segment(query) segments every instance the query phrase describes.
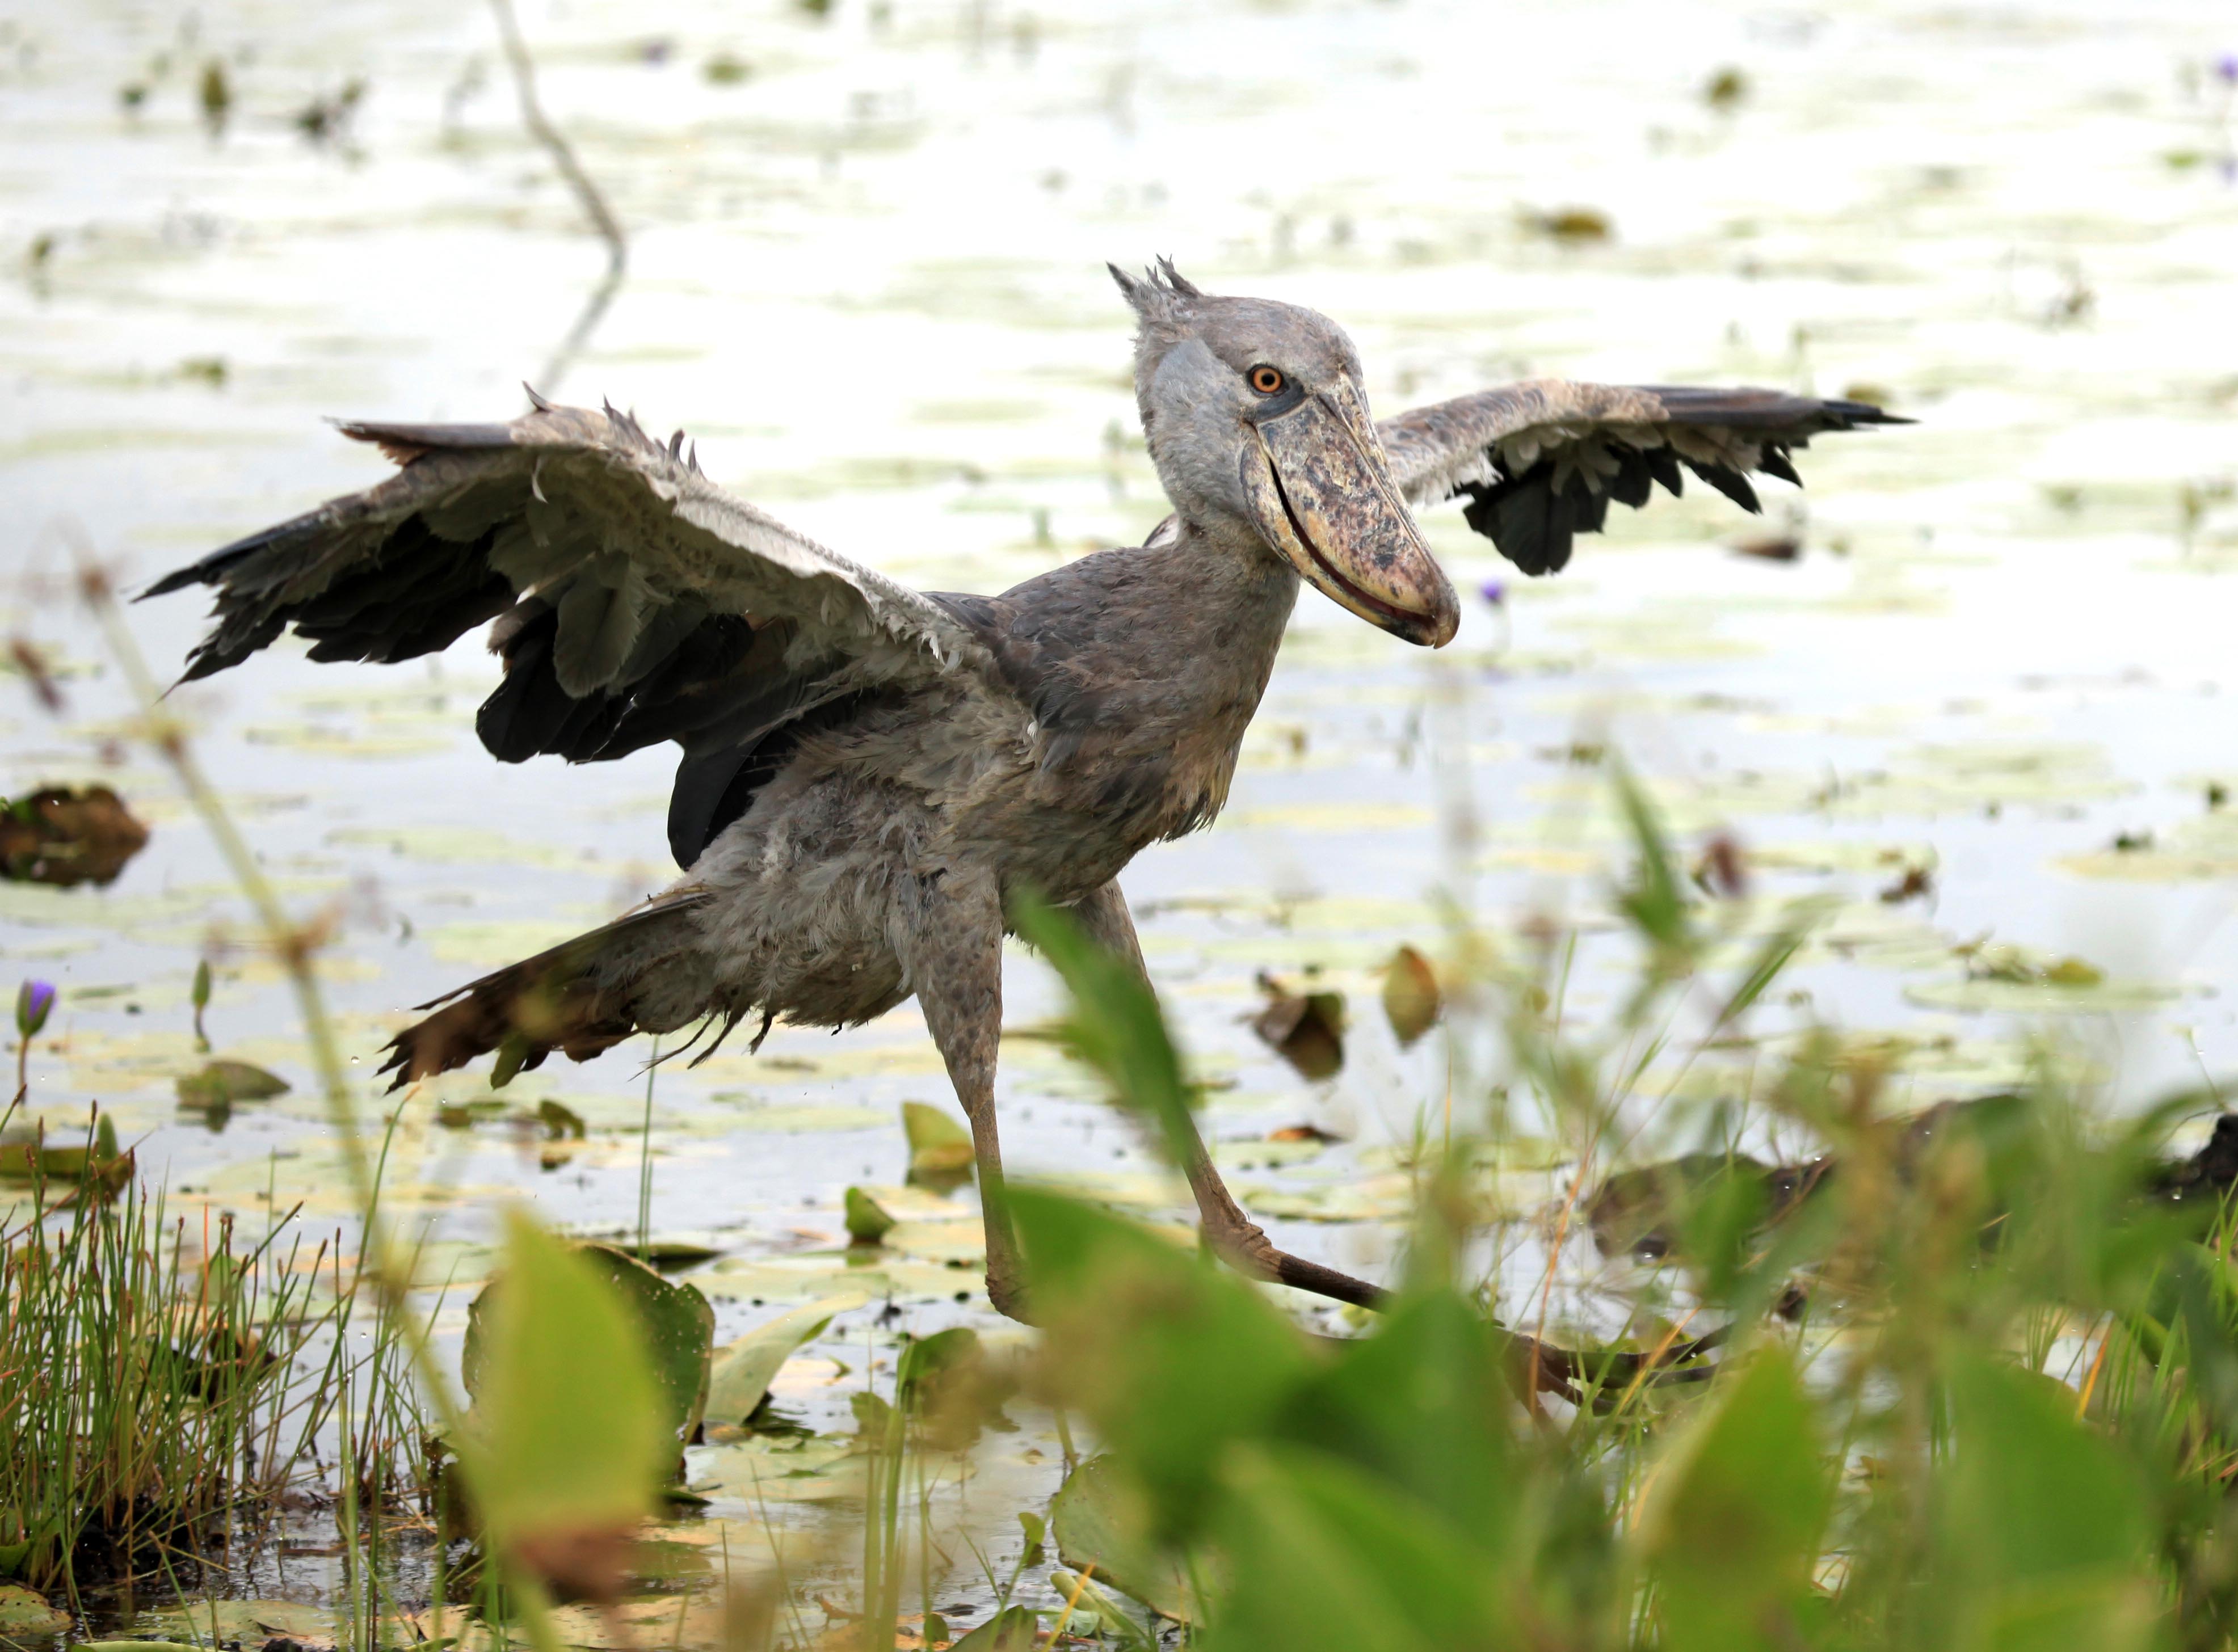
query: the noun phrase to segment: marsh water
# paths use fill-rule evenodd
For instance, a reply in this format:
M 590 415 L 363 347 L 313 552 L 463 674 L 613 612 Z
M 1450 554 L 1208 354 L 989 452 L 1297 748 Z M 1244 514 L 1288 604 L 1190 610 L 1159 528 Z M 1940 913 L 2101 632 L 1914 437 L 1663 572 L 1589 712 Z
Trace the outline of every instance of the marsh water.
M 0 790 L 100 778 L 152 824 L 152 843 L 106 889 L 0 886 L 0 955 L 63 992 L 30 1090 L 51 1129 L 105 1107 L 176 1204 L 347 1227 L 350 1207 L 285 986 L 184 800 L 128 728 L 131 701 L 69 590 L 77 539 L 134 582 L 385 472 L 321 418 L 500 419 L 522 409 L 521 381 L 689 431 L 709 474 L 829 545 L 924 587 L 995 591 L 1094 547 L 1135 542 L 1166 512 L 1133 420 L 1126 313 L 1101 266 L 1169 254 L 1202 285 L 1313 304 L 1353 332 L 1381 412 L 1524 375 L 1763 384 L 1881 400 L 1917 424 L 1819 441 L 1753 521 L 1713 494 L 1624 514 L 1557 579 L 1525 581 L 1445 506 L 1425 521 L 1469 609 L 1453 647 L 1419 654 L 1307 594 L 1217 826 L 1143 855 L 1123 879 L 1168 1011 L 1211 1092 L 1204 1122 L 1244 1199 L 1289 1246 L 1374 1276 L 1390 1266 L 1410 1191 L 1405 1144 L 1448 1123 L 1449 1072 L 1479 1067 L 1439 1038 L 1401 1051 L 1375 1005 L 1381 964 L 1402 942 L 1438 955 L 1458 923 L 1512 949 L 1546 920 L 1581 935 L 1569 1013 L 1606 1012 L 1633 961 L 1606 916 L 1626 855 L 1606 767 L 1620 752 L 1656 796 L 1690 861 L 1720 831 L 1744 847 L 1760 928 L 1798 898 L 1825 911 L 1746 1052 L 1651 1074 L 1625 1123 L 1641 1150 L 1684 1140 L 1685 1100 L 1745 1099 L 1758 1053 L 1815 1023 L 1898 1051 L 1904 1107 L 2010 1082 L 2047 1041 L 2121 1106 L 2237 1064 L 2238 696 L 2238 27 L 2208 4 L 1493 5 L 1414 0 L 1120 5 L 911 0 L 687 8 L 579 0 L 523 9 L 545 101 L 630 234 L 627 279 L 556 382 L 551 364 L 606 266 L 573 195 L 524 130 L 486 7 L 395 4 L 28 4 L 0 17 L 0 486 L 7 506 L 0 619 L 61 661 L 62 716 L 0 677 Z M 470 726 L 495 670 L 471 637 L 442 657 L 387 669 L 311 665 L 291 644 L 171 700 L 289 902 L 337 919 L 321 967 L 360 1071 L 413 1003 L 591 925 L 665 882 L 664 754 L 593 768 L 492 763 Z M 971 1196 L 895 1198 L 912 1219 L 877 1259 L 844 1255 L 844 1190 L 903 1180 L 902 1101 L 953 1102 L 914 1008 L 838 1036 L 797 1029 L 651 1080 L 652 1231 L 718 1253 L 694 1273 L 727 1338 L 806 1299 L 860 1299 L 780 1377 L 776 1400 L 811 1428 L 837 1429 L 902 1335 L 964 1322 L 1004 1335 L 980 1292 Z M 649 1080 L 632 1050 L 524 1075 L 498 1097 L 465 1074 L 404 1097 L 387 1175 L 454 1337 L 506 1200 L 584 1233 L 635 1228 Z M 1005 1041 L 1004 1144 L 1015 1171 L 1165 1216 L 1180 1206 L 1139 1135 L 1044 1039 Z M 1309 1082 L 1253 1034 L 1262 971 L 1347 995 L 1343 1070 Z M 173 1093 L 195 1066 L 189 982 L 211 958 L 213 1044 L 295 1085 L 210 1127 Z M 1509 1287 L 1527 1291 L 1546 1264 L 1535 1215 L 1577 1173 L 1574 1147 L 1550 1140 L 1504 1160 Z M 678 1542 L 765 1553 L 771 1525 L 716 1444 L 693 1469 L 716 1501 Z M 1054 1487 L 1057 1448 L 1029 1428 L 959 1497 L 999 1523 Z M 198 634 L 199 604 L 182 596 L 129 611 L 142 648 L 168 672 Z M 1007 1022 L 1028 1035 L 1059 1006 L 1050 976 L 1023 951 L 1009 963 Z M 1594 1329 L 1596 1258 L 1574 1242 L 1559 1318 Z M 524 1116 L 549 1097 L 588 1121 L 586 1140 L 555 1141 Z M 324 1575 L 298 1566 L 255 1584 L 316 1604 Z M 788 1482 L 810 1518 L 829 1476 Z

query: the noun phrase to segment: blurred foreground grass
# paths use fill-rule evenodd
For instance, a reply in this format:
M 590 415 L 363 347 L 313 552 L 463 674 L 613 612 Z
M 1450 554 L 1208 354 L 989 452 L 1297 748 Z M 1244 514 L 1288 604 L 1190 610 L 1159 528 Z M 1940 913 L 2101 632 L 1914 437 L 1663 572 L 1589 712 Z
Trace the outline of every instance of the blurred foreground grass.
M 1407 1157 L 1415 1204 L 1393 1298 L 1347 1338 L 1311 1334 L 1269 1293 L 1164 1230 L 1046 1190 L 1015 1193 L 1039 1334 L 1001 1347 L 962 1327 L 907 1343 L 886 1385 L 867 1372 L 851 1439 L 804 1438 L 766 1403 L 771 1379 L 832 1309 L 800 1310 L 718 1351 L 705 1298 L 616 1252 L 564 1245 L 520 1214 L 468 1329 L 467 1411 L 423 1358 L 416 1405 L 402 1366 L 428 1338 L 367 1209 L 372 1364 L 348 1356 L 354 1285 L 314 1303 L 293 1265 L 256 1298 L 275 1238 L 238 1257 L 228 1236 L 194 1264 L 110 1140 L 78 1154 L 74 1197 L 37 1200 L 7 1233 L 0 1363 L 40 1375 L 6 1404 L 9 1566 L 52 1588 L 92 1561 L 167 1574 L 182 1599 L 164 1632 L 198 1644 L 294 1639 L 283 1602 L 221 1600 L 226 1543 L 256 1544 L 253 1513 L 309 1478 L 328 1488 L 347 1589 L 321 1622 L 341 1644 L 1014 1648 L 1091 1642 L 1243 1648 L 2219 1647 L 2238 1629 L 2238 1547 L 2226 1490 L 2238 1458 L 2238 1304 L 2223 1169 L 2163 1161 L 2169 1127 L 2215 1104 L 2204 1093 L 2114 1109 L 2045 1050 L 2029 1085 L 1908 1120 L 1883 1106 L 1901 1056 L 1823 1035 L 1787 1041 L 1747 1104 L 1662 1096 L 1657 1136 L 1692 1151 L 1643 1169 L 1624 1130 L 1652 1069 L 1734 1043 L 1818 919 L 1808 902 L 1744 935 L 1731 869 L 1689 878 L 1647 801 L 1615 770 L 1633 869 L 1616 903 L 1638 946 L 1632 991 L 1599 1021 L 1565 1008 L 1566 937 L 1504 954 L 1457 926 L 1440 962 L 1402 955 L 1387 1004 L 1416 1034 L 1437 1019 L 1455 1054 L 1447 1126 Z M 1142 983 L 1029 899 L 1016 917 L 1070 990 L 1060 1038 L 1161 1140 L 1200 1095 Z M 717 1522 L 722 1566 L 679 1567 L 705 1499 L 684 1482 L 684 1447 L 712 1426 L 775 1477 L 817 1480 L 828 1516 L 805 1527 Z M 1504 1219 L 1485 1182 L 1526 1123 L 1568 1146 L 1576 1165 L 1535 1292 L 1501 1291 Z M 993 1561 L 1011 1518 L 968 1495 L 1010 1406 L 1049 1412 L 1070 1471 L 1049 1508 L 1016 1516 L 1024 1544 L 1008 1573 Z M 1616 1276 L 1626 1331 L 1606 1346 L 1569 1348 L 1546 1333 L 1565 1237 L 1589 1226 L 1600 1248 L 1653 1263 Z M 969 1634 L 938 1605 L 976 1572 L 994 1615 Z M 1742 1144 L 1801 1137 L 1809 1156 L 1767 1168 Z M 1053 1607 L 1020 1589 L 1029 1569 L 1055 1560 Z M 292 930 L 275 948 L 315 975 L 316 946 Z M 183 737 L 156 722 L 150 737 L 182 760 Z M 1473 1030 L 1499 1051 L 1478 1073 Z

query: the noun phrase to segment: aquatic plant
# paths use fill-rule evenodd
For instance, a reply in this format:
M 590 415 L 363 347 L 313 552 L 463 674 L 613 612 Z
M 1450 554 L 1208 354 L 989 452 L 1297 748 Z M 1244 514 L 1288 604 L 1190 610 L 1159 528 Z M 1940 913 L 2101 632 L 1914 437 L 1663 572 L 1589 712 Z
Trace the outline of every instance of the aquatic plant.
M 1039 1390 L 1091 1420 L 1102 1446 L 1096 1530 L 1063 1557 L 1203 1629 L 1208 1647 L 1272 1648 L 2221 1646 L 2238 1626 L 2228 1482 L 2238 1458 L 2238 1292 L 2227 1257 L 2233 1227 L 2213 1168 L 2158 1169 L 2154 1146 L 2171 1120 L 2207 1100 L 2179 1096 L 2122 1121 L 2099 1119 L 2048 1063 L 2026 1092 L 1942 1114 L 1932 1130 L 1879 1113 L 1888 1067 L 1826 1035 L 1802 1040 L 1761 1094 L 1762 1123 L 1806 1132 L 1829 1152 L 1815 1196 L 1780 1202 L 1736 1153 L 1731 1108 L 1708 1111 L 1702 1173 L 1666 1189 L 1671 1264 L 1632 1286 L 1631 1349 L 1719 1342 L 1718 1358 L 1677 1370 L 1580 1360 L 1572 1394 L 1549 1410 L 1541 1338 L 1502 1325 L 1535 1305 L 1501 1294 L 1472 1188 L 1505 1120 L 1496 1114 L 1426 1153 L 1407 1264 L 1389 1310 L 1356 1338 L 1308 1337 L 1256 1290 L 1118 1215 L 1027 1189 L 1015 1194 L 1043 1338 Z M 1619 901 L 1643 950 L 1642 979 L 1612 1028 L 1581 1033 L 1560 1012 L 1564 948 L 1483 973 L 1506 1004 L 1507 1109 L 1534 1105 L 1583 1147 L 1534 1312 L 1540 1331 L 1569 1217 L 1646 1066 L 1635 1051 L 1665 1047 L 1679 995 L 1709 984 L 1721 919 L 1687 895 L 1652 811 L 1619 776 L 1638 868 Z M 1180 1060 L 1148 995 L 1044 910 L 1024 920 L 1072 990 L 1071 1044 L 1152 1124 L 1189 1103 Z M 1778 929 L 1711 1001 L 1713 1039 L 1764 995 L 1802 939 Z
M 36 1173 L 62 1157 L 51 1149 L 38 1155 L 28 1195 L 0 1225 L 0 1370 L 9 1374 L 0 1412 L 0 1574 L 76 1596 L 86 1565 L 103 1572 L 143 1565 L 159 1545 L 199 1553 L 262 1524 L 271 1504 L 303 1470 L 308 1448 L 330 1419 L 320 1382 L 352 1361 L 343 1351 L 348 1299 L 315 1303 L 318 1272 L 333 1259 L 325 1244 L 306 1249 L 298 1227 L 282 1221 L 253 1239 L 226 1217 L 192 1225 L 128 1173 L 111 1193 L 103 1181 L 116 1155 L 96 1151 L 91 1128 L 73 1175 Z

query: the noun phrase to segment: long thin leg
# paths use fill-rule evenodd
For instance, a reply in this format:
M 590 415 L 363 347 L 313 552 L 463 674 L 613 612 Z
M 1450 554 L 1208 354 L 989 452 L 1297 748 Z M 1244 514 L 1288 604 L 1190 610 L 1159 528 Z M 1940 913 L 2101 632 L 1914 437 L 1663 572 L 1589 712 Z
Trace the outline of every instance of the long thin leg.
M 904 962 L 930 1033 L 941 1053 L 972 1131 L 987 1252 L 986 1285 L 992 1305 L 1009 1317 L 1030 1324 L 1025 1310 L 1023 1270 L 1008 1204 L 998 1140 L 994 1092 L 1002 1011 L 1001 961 L 1003 929 L 999 894 L 991 876 L 950 871 L 929 889 L 904 948 Z
M 1386 1300 L 1384 1290 L 1326 1265 L 1294 1256 L 1276 1247 L 1233 1199 L 1190 1119 L 1182 1144 L 1183 1168 L 1199 1209 L 1206 1237 L 1217 1254 L 1241 1272 L 1357 1305 L 1376 1308 Z M 1116 880 L 1104 884 L 1076 904 L 1073 910 L 1089 936 L 1131 965 L 1149 982 L 1137 938 L 1122 892 Z

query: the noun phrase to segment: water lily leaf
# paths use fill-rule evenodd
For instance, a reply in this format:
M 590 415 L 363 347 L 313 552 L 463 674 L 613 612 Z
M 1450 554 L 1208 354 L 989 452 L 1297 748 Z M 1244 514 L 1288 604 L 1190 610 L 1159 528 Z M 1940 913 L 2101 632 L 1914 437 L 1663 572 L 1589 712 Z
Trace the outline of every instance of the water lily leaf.
M 43 1180 L 50 1184 L 82 1184 L 98 1197 L 112 1196 L 129 1182 L 135 1170 L 135 1154 L 120 1151 L 113 1115 L 104 1109 L 95 1124 L 89 1145 L 83 1134 L 63 1135 L 37 1127 L 18 1127 L 0 1137 L 0 1180 L 28 1183 Z
M 142 1615 L 141 1624 L 166 1635 L 208 1645 L 214 1635 L 218 1641 L 258 1644 L 276 1635 L 300 1641 L 332 1642 L 336 1629 L 335 1614 L 328 1609 L 297 1602 L 253 1597 L 244 1599 L 197 1600 Z
M 984 1232 L 983 1222 L 974 1214 L 936 1221 L 905 1220 L 897 1224 L 886 1233 L 883 1244 L 890 1251 L 925 1262 L 977 1267 L 984 1258 Z
M 1252 1021 L 1255 1032 L 1307 1080 L 1318 1080 L 1332 1077 L 1341 1069 L 1344 1060 L 1343 1035 L 1346 1020 L 1343 995 L 1334 991 L 1297 992 L 1263 972 L 1258 981 L 1268 1001 Z
M 896 1218 L 886 1211 L 872 1196 L 861 1187 L 851 1186 L 846 1189 L 844 1196 L 844 1221 L 850 1239 L 855 1243 L 874 1245 L 879 1243 L 896 1225 Z
M 79 789 L 49 786 L 11 800 L 0 799 L 0 878 L 67 888 L 89 882 L 100 887 L 112 882 L 148 842 L 148 829 L 130 813 L 116 793 L 108 786 L 96 784 Z
M 742 1423 L 758 1408 L 787 1358 L 823 1332 L 836 1315 L 868 1300 L 867 1294 L 857 1292 L 832 1296 L 783 1313 L 725 1346 L 713 1358 L 705 1413 L 717 1422 Z
M 1412 945 L 1401 945 L 1386 968 L 1381 1000 L 1387 1020 L 1402 1047 L 1411 1046 L 1434 1026 L 1442 1009 L 1442 997 L 1434 970 L 1427 958 Z
M 694 1487 L 753 1507 L 765 1503 L 823 1503 L 858 1496 L 863 1489 L 864 1458 L 857 1453 L 857 1440 L 852 1434 L 777 1440 L 759 1436 L 693 1453 Z
M 669 1434 L 679 1447 L 696 1432 L 706 1403 L 711 1367 L 713 1311 L 704 1295 L 692 1285 L 670 1281 L 619 1247 L 584 1243 L 567 1252 L 627 1312 L 636 1329 L 631 1344 L 643 1350 Z M 493 1322 L 503 1315 L 512 1285 L 507 1272 L 500 1272 L 470 1304 L 460 1374 L 469 1394 L 480 1404 L 493 1351 Z
M 951 1644 L 950 1652 L 1031 1652 L 1040 1634 L 1037 1614 L 1024 1606 L 1008 1607 Z
M 727 1260 L 696 1279 L 711 1297 L 759 1302 L 807 1300 L 836 1293 L 859 1292 L 868 1298 L 909 1301 L 966 1299 L 981 1286 L 974 1272 L 898 1257 L 864 1252 L 822 1252 Z
M 1128 1485 L 1112 1458 L 1101 1456 L 1084 1462 L 1067 1479 L 1050 1504 L 1049 1524 L 1062 1562 L 1077 1570 L 1094 1565 L 1096 1576 L 1173 1622 L 1189 1622 L 1187 1573 L 1174 1556 L 1160 1553 L 1148 1542 L 1149 1511 L 1147 1503 Z M 1217 1557 L 1208 1557 L 1208 1567 L 1218 1569 Z
M 70 1621 L 68 1615 L 52 1607 L 40 1594 L 19 1585 L 0 1586 L 0 1646 L 25 1647 L 50 1645 L 54 1635 L 67 1630 Z
M 922 1102 L 906 1101 L 902 1104 L 903 1126 L 910 1153 L 910 1171 L 920 1176 L 936 1176 L 968 1172 L 974 1164 L 973 1140 L 964 1125 L 937 1107 Z
M 284 1080 L 262 1067 L 241 1061 L 218 1060 L 208 1063 L 198 1073 L 181 1076 L 175 1081 L 180 1105 L 191 1109 L 215 1111 L 229 1107 L 234 1102 L 265 1100 L 288 1094 L 291 1087 Z
M 1923 1008 L 1962 1011 L 2019 1014 L 2094 1014 L 2136 1012 L 2153 1008 L 2181 997 L 2181 989 L 2170 984 L 2129 981 L 2102 981 L 2094 984 L 2064 984 L 2050 980 L 2023 981 L 1979 978 L 1968 980 L 1910 983 L 1903 989 L 1905 1000 Z

